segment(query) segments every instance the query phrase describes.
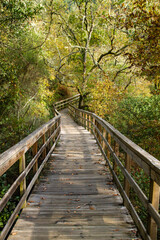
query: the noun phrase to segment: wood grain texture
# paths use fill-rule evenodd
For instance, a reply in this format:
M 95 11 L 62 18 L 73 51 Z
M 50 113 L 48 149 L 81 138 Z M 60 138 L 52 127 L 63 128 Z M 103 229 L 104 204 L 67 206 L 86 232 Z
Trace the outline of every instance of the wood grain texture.
M 84 239 L 91 240 L 108 240 L 112 239 L 119 240 L 136 240 L 141 239 L 136 236 L 136 229 L 125 207 L 118 191 L 113 183 L 111 175 L 105 165 L 105 162 L 92 135 L 88 131 L 74 123 L 72 119 L 66 114 L 65 110 L 62 111 L 62 126 L 61 139 L 51 156 L 40 178 L 39 184 L 36 185 L 28 200 L 27 207 L 23 210 L 21 215 L 11 233 L 8 239 L 13 240 L 25 239 L 26 240 L 45 240 L 49 239 L 68 240 Z

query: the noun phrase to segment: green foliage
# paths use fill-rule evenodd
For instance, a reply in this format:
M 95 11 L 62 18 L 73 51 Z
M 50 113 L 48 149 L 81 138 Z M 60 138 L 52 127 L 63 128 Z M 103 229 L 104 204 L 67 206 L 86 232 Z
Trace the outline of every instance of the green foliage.
M 0 35 L 1 39 L 0 46 L 0 106 L 1 104 L 0 113 L 0 125 L 1 131 L 0 138 L 1 152 L 5 151 L 8 148 L 15 144 L 32 131 L 51 117 L 51 102 L 53 102 L 53 92 L 50 91 L 49 76 L 48 68 L 44 62 L 42 49 L 37 46 L 41 46 L 41 40 L 42 34 L 35 31 L 34 26 L 36 23 L 36 15 L 41 13 L 42 7 L 37 1 L 29 1 L 27 0 L 23 1 L 2 1 L 0 4 L 1 8 L 0 25 Z
M 3 210 L 0 215 L 0 231 L 2 230 L 8 220 L 10 216 L 14 210 L 16 206 L 16 202 L 18 201 L 19 197 L 13 196 L 15 197 L 8 202 Z M 0 179 L 0 199 L 2 199 L 2 198 L 5 194 L 6 193 L 10 186 L 11 185 L 7 183 L 7 176 L 5 173 Z
M 120 130 L 120 131 L 134 142 L 141 146 L 144 149 L 157 158 L 160 159 L 160 145 L 159 147 L 160 135 L 160 95 L 157 95 L 149 97 L 144 97 L 140 96 L 136 97 L 129 96 L 123 99 L 118 105 L 116 110 L 110 118 L 110 120 L 114 126 Z
M 152 82 L 155 82 L 156 87 L 160 88 L 159 81 L 160 73 L 159 68 L 160 60 L 159 62 L 160 48 L 159 42 L 160 28 L 159 22 L 160 18 L 159 5 L 158 1 L 147 1 L 141 0 L 137 1 L 135 0 L 131 2 L 125 1 L 124 0 L 118 17 L 118 26 L 124 29 L 128 32 L 128 35 L 131 46 L 126 53 L 128 55 L 128 59 L 133 65 L 137 67 L 138 73 L 145 77 Z

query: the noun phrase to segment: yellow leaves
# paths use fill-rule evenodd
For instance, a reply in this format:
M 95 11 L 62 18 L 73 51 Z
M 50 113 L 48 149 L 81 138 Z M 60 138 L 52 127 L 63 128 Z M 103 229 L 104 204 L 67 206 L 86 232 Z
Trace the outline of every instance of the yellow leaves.
M 95 83 L 93 88 L 92 86 L 91 93 L 92 97 L 89 104 L 91 110 L 95 112 L 98 115 L 102 117 L 104 117 L 107 113 L 108 115 L 110 111 L 113 110 L 114 103 L 117 98 L 120 98 L 119 89 L 115 87 L 113 83 L 106 77 L 108 76 L 102 76 L 104 77 L 96 82 Z

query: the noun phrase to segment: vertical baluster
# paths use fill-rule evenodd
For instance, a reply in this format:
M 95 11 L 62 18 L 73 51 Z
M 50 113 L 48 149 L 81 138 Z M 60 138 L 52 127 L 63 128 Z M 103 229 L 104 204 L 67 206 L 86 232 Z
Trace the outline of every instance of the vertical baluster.
M 56 127 L 54 123 L 53 128 L 53 133 L 55 133 Z M 53 144 L 54 144 L 56 137 L 54 134 L 53 140 Z
M 97 126 L 96 131 L 96 135 L 98 140 L 99 140 L 98 127 L 98 121 L 96 119 L 96 128 Z
M 95 133 L 95 119 L 92 115 L 92 124 L 93 122 L 92 128 L 92 132 L 94 136 Z
M 57 120 L 54 126 L 54 130 L 56 131 L 60 123 L 58 119 L 58 122 Z M 58 131 L 55 136 L 54 140 L 56 140 L 59 133 Z
M 86 130 L 86 114 L 84 112 L 84 127 Z
M 75 123 L 76 121 L 76 113 L 77 115 L 76 110 L 75 108 L 74 119 Z
M 97 139 L 97 123 L 96 119 L 94 119 L 95 121 L 95 126 L 94 131 L 95 129 L 95 135 Z
M 98 135 L 98 139 L 101 146 L 102 146 L 102 139 L 100 134 L 102 131 L 102 127 L 100 123 L 98 123 L 98 131 L 99 129 Z
M 87 127 L 88 123 L 87 118 L 88 116 L 85 112 L 85 120 L 86 130 L 88 130 L 88 125 Z
M 151 178 L 150 187 L 150 194 L 149 199 L 152 204 L 153 207 L 158 211 L 159 211 L 159 202 L 160 188 L 158 184 L 154 181 Z M 157 240 L 157 225 L 153 218 L 149 215 L 148 222 L 148 231 L 150 236 L 152 240 Z
M 103 139 L 102 146 L 103 149 L 105 153 L 106 151 L 106 144 L 104 140 Z M 103 136 L 105 140 L 107 135 L 106 129 L 103 129 Z
M 91 127 L 91 115 L 89 115 L 89 128 L 90 134 L 92 132 Z
M 51 128 L 49 128 L 49 137 L 50 137 L 52 133 L 51 132 Z M 49 147 L 49 151 L 51 148 L 51 140 L 50 138 Z
M 85 129 L 85 113 L 83 111 L 83 126 Z
M 115 153 L 118 158 L 119 156 L 119 145 L 115 140 L 114 143 L 114 153 Z M 117 172 L 117 164 L 115 160 L 113 158 L 113 169 L 116 174 Z
M 111 147 L 111 136 L 109 132 L 108 134 L 108 142 Z M 107 154 L 107 158 L 110 159 L 110 152 L 108 148 Z
M 87 129 L 89 132 L 89 115 L 87 113 Z
M 61 130 L 61 118 L 59 118 L 58 123 L 59 130 L 57 136 L 60 134 Z
M 82 120 L 82 116 L 83 118 L 82 112 L 80 112 L 80 125 L 83 125 Z
M 79 125 L 81 125 L 81 113 L 78 109 L 78 117 Z
M 88 120 L 87 122 L 88 118 L 88 116 L 89 115 L 85 114 L 86 124 L 86 130 L 88 130 Z
M 36 155 L 38 150 L 38 145 L 36 141 L 32 148 L 33 156 L 35 156 Z M 37 172 L 38 168 L 38 159 L 36 159 L 36 161 L 33 167 L 33 173 L 35 174 Z
M 21 158 L 19 160 L 19 174 L 21 174 L 25 169 L 26 165 L 25 154 L 23 154 Z M 25 193 L 26 189 L 26 176 L 20 184 L 20 196 L 21 196 Z M 26 201 L 25 201 L 22 207 L 22 208 L 25 207 L 26 207 Z
M 131 157 L 127 154 L 126 153 L 125 160 L 125 167 L 128 172 L 131 173 Z M 129 197 L 130 193 L 130 185 L 126 178 L 124 178 L 124 189 L 128 197 Z
M 43 144 L 45 144 L 46 140 L 46 138 L 45 133 L 42 137 Z M 46 156 L 46 146 L 45 148 L 42 155 L 43 157 L 44 160 Z
M 80 114 L 79 110 L 77 110 L 77 122 L 79 125 L 80 121 L 79 123 L 80 116 L 79 118 Z

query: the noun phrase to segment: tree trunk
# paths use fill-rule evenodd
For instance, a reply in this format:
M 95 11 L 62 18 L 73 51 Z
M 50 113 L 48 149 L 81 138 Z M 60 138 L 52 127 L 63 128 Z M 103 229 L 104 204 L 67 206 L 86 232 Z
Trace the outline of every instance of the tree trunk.
M 79 100 L 79 104 L 80 105 L 77 107 L 81 109 L 83 105 L 83 96 L 81 94 Z

